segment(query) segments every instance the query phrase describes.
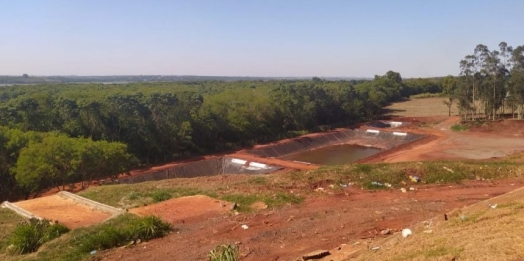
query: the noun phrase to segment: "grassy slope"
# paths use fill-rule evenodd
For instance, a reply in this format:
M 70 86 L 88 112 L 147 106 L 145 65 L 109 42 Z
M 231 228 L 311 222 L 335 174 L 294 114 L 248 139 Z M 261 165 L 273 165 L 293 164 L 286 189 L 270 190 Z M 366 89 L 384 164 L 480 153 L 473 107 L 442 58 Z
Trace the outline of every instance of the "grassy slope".
M 382 243 L 383 248 L 376 252 L 369 250 L 365 251 L 356 259 L 350 260 L 383 260 L 387 261 L 416 260 L 524 260 L 524 232 L 524 188 L 514 193 L 504 195 L 488 201 L 499 203 L 495 209 L 490 208 L 485 201 L 455 212 L 448 221 L 442 221 L 428 228 L 420 227 L 414 230 L 414 235 L 403 240 L 400 235 L 396 235 Z M 433 233 L 423 233 L 429 230 Z
M 122 231 L 122 233 L 132 232 L 131 235 L 137 235 L 138 238 L 144 238 L 145 231 L 137 231 L 137 225 L 140 218 L 132 214 L 124 214 L 101 224 L 83 228 L 79 228 L 69 232 L 41 246 L 37 252 L 24 255 L 0 255 L 1 260 L 18 261 L 49 261 L 62 260 L 66 261 L 85 260 L 96 260 L 91 257 L 90 252 L 95 249 L 90 248 L 86 250 L 86 246 L 100 244 L 100 242 L 120 242 L 119 245 L 126 244 L 129 242 L 127 239 L 123 242 L 115 238 L 115 230 Z M 158 231 L 158 227 L 155 231 Z
M 305 196 L 312 192 L 312 187 L 353 183 L 357 186 L 369 189 L 387 189 L 380 186 L 374 186 L 371 182 L 390 183 L 395 188 L 403 187 L 405 183 L 410 183 L 409 175 L 421 177 L 423 183 L 434 184 L 458 183 L 464 180 L 512 178 L 518 178 L 524 176 L 524 166 L 520 163 L 507 161 L 489 162 L 412 162 L 388 164 L 362 164 L 328 167 L 324 167 L 314 171 L 284 173 L 276 175 L 262 175 L 254 176 L 242 175 L 220 176 L 207 177 L 204 181 L 192 179 L 175 179 L 127 185 L 110 185 L 90 188 L 79 195 L 117 207 L 134 207 L 152 203 L 155 194 L 159 191 L 172 197 L 202 194 L 221 199 L 238 201 L 242 194 L 246 203 L 264 200 L 270 207 L 290 203 L 296 203 L 301 202 L 297 194 Z
M 358 258 L 350 260 L 389 260 L 393 261 L 408 260 L 458 260 L 524 260 L 524 233 L 524 187 L 513 192 L 450 213 L 450 219 L 446 222 L 441 219 L 432 226 L 426 227 L 422 223 L 414 229 L 414 235 L 403 240 L 400 235 L 396 235 L 383 241 L 382 250 L 376 252 L 365 250 Z M 507 162 L 516 163 L 524 163 L 524 153 L 518 153 L 507 158 Z M 493 209 L 489 207 L 488 203 L 497 203 L 497 207 Z M 521 171 L 521 166 L 515 171 Z M 423 233 L 429 230 L 433 233 Z
M 14 212 L 8 209 L 0 209 L 0 260 L 3 260 L 7 257 L 5 252 L 7 247 L 7 239 L 10 234 L 15 228 L 17 223 L 24 219 L 18 215 Z

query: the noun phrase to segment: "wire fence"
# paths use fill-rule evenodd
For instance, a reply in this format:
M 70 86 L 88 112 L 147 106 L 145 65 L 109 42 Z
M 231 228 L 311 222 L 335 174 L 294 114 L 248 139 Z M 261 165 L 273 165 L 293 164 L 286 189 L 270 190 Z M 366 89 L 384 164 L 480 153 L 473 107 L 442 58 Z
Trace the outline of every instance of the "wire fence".
M 190 178 L 206 176 L 211 176 L 225 174 L 267 174 L 283 168 L 275 166 L 241 160 L 228 157 L 221 157 L 219 158 L 213 158 L 177 165 L 171 168 L 149 173 L 126 177 L 118 180 L 118 183 L 128 184 L 177 178 Z

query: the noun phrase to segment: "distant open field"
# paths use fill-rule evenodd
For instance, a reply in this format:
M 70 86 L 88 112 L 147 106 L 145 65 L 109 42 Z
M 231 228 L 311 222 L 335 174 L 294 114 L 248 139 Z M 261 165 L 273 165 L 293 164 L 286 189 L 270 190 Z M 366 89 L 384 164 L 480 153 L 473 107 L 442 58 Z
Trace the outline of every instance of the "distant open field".
M 387 112 L 386 115 L 390 116 L 407 117 L 414 117 L 437 116 L 448 116 L 448 108 L 443 102 L 445 98 L 439 97 L 433 97 L 431 98 L 413 99 L 402 102 L 393 103 L 385 108 Z M 451 115 L 458 115 L 458 109 L 455 103 L 452 105 Z

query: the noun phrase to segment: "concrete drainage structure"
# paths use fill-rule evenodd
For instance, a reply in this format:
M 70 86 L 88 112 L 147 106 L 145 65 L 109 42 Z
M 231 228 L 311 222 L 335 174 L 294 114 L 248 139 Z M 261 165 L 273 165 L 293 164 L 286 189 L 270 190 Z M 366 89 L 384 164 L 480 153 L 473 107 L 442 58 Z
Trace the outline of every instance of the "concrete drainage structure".
M 0 206 L 3 208 L 5 208 L 9 209 L 13 211 L 24 218 L 29 219 L 37 219 L 41 220 L 42 218 L 38 216 L 37 216 L 30 212 L 24 209 L 19 207 L 13 203 L 12 203 L 8 201 L 4 201 Z
M 53 195 L 21 201 L 15 203 L 3 202 L 1 206 L 9 209 L 21 216 L 27 219 L 40 219 L 57 220 L 64 224 L 70 228 L 74 228 L 85 225 L 91 225 L 99 223 L 115 217 L 127 212 L 124 209 L 117 208 L 91 200 L 65 191 L 61 191 Z
M 125 210 L 97 202 L 77 195 L 66 191 L 62 191 L 57 193 L 60 197 L 67 199 L 70 199 L 81 204 L 88 206 L 96 210 L 109 213 L 112 214 L 112 217 L 115 217 L 126 212 Z

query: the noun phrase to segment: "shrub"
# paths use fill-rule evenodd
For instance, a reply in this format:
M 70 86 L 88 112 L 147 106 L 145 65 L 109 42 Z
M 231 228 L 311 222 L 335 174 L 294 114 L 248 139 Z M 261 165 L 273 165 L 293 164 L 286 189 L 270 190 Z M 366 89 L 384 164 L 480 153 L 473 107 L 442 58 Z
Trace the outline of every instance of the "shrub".
M 149 216 L 138 219 L 131 223 L 133 236 L 137 236 L 141 239 L 146 241 L 151 239 L 165 236 L 171 229 L 171 225 L 163 221 L 159 218 L 154 216 Z
M 81 239 L 81 247 L 82 251 L 87 252 L 94 250 L 102 250 L 125 245 L 132 241 L 138 240 L 138 239 L 146 241 L 166 235 L 172 228 L 170 224 L 163 221 L 159 217 L 150 216 L 139 218 L 132 216 L 122 217 L 122 223 L 117 225 L 111 224 L 105 224 L 98 229 L 95 233 L 87 235 L 85 238 Z
M 155 203 L 158 202 L 164 201 L 169 199 L 172 197 L 171 194 L 164 190 L 157 190 L 151 193 L 151 197 Z
M 209 260 L 210 261 L 238 261 L 239 259 L 239 250 L 237 246 L 235 245 L 219 245 L 209 252 L 208 256 Z
M 8 242 L 10 246 L 9 250 L 11 253 L 22 254 L 30 253 L 36 251 L 42 244 L 60 236 L 61 235 L 68 232 L 70 230 L 62 224 L 52 224 L 47 220 L 39 220 L 37 221 L 31 220 L 31 222 L 25 222 L 18 225 L 17 226 L 9 238 Z
M 104 226 L 98 231 L 92 234 L 86 236 L 86 238 L 82 240 L 82 247 L 81 247 L 84 252 L 89 252 L 93 250 L 100 250 L 107 249 L 123 245 L 129 242 L 129 236 L 124 229 L 108 226 Z

